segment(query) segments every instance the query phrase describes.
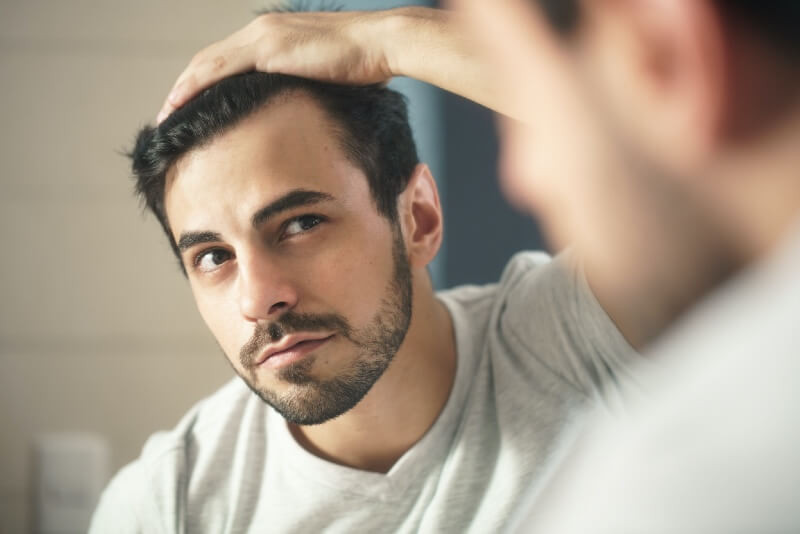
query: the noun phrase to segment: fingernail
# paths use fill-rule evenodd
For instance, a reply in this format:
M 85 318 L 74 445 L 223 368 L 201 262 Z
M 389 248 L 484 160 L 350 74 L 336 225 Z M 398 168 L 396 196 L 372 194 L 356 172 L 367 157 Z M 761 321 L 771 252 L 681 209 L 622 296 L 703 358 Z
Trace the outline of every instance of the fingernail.
M 158 114 L 156 120 L 157 124 L 160 124 L 168 115 L 168 114 L 165 110 L 161 110 Z

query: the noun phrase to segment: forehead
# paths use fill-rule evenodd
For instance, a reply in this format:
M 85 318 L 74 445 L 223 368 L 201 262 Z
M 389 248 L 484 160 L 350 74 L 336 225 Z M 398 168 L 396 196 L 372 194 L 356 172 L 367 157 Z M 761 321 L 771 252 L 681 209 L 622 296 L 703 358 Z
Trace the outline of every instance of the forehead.
M 248 218 L 259 208 L 289 191 L 299 189 L 322 191 L 347 204 L 371 203 L 367 181 L 362 171 L 345 156 L 330 118 L 311 97 L 303 93 L 293 93 L 280 96 L 208 144 L 189 152 L 177 160 L 168 172 L 165 193 L 165 207 L 174 235 L 193 227 L 207 227 L 235 218 Z

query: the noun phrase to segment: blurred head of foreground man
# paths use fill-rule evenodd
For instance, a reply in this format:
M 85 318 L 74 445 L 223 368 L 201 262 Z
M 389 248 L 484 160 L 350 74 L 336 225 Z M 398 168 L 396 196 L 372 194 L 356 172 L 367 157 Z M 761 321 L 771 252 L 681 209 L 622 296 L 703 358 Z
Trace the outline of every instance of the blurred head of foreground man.
M 426 269 L 442 241 L 442 217 L 435 183 L 427 167 L 418 163 L 402 96 L 384 86 L 346 87 L 277 74 L 245 73 L 215 83 L 156 127 L 141 131 L 132 155 L 138 190 L 161 223 L 187 277 L 200 312 L 239 377 L 194 407 L 173 430 L 150 438 L 140 458 L 122 470 L 106 490 L 94 518 L 92 531 L 291 532 L 491 532 L 502 528 L 528 486 L 537 482 L 558 450 L 560 435 L 591 399 L 604 398 L 633 351 L 608 318 L 567 256 L 550 261 L 544 254 L 520 253 L 511 260 L 499 284 L 434 293 Z
M 520 204 L 539 215 L 556 244 L 572 243 L 583 253 L 597 293 L 624 293 L 631 304 L 638 294 L 653 297 L 641 287 L 663 286 L 662 309 L 633 317 L 621 310 L 621 320 L 667 322 L 703 293 L 740 268 L 766 256 L 791 233 L 796 224 L 800 202 L 796 143 L 800 133 L 800 105 L 798 101 L 800 4 L 790 0 L 759 3 L 727 0 L 598 0 L 514 0 L 497 5 L 467 0 L 453 3 L 473 14 L 475 31 L 493 57 L 498 90 L 519 122 L 504 121 L 503 165 L 506 187 Z M 638 312 L 648 307 L 629 306 Z
M 754 2 L 730 0 L 613 0 L 487 3 L 476 0 L 457 3 L 474 15 L 476 31 L 493 54 L 498 84 L 520 112 L 522 123 L 505 124 L 505 165 L 507 185 L 526 206 L 540 213 L 557 240 L 575 242 L 587 260 L 597 295 L 616 294 L 626 321 L 678 322 L 651 350 L 657 368 L 644 373 L 647 396 L 630 405 L 631 419 L 599 422 L 543 498 L 540 492 L 520 526 L 540 532 L 794 532 L 800 530 L 800 475 L 795 466 L 800 443 L 800 339 L 796 325 L 800 312 L 800 66 L 800 3 L 794 1 Z M 668 297 L 658 314 L 642 317 L 624 313 L 625 303 L 635 311 L 638 296 L 659 285 Z

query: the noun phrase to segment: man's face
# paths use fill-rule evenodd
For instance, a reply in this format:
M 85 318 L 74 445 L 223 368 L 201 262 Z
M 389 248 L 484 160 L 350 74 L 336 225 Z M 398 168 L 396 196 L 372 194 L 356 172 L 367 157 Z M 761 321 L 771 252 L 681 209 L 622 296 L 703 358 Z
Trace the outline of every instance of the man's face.
M 296 93 L 278 98 L 206 146 L 189 152 L 174 165 L 168 177 L 165 199 L 166 210 L 200 312 L 238 375 L 260 396 L 288 420 L 300 424 L 318 424 L 352 409 L 381 375 L 404 340 L 411 316 L 411 277 L 401 230 L 376 211 L 365 175 L 344 156 L 326 115 L 310 97 Z

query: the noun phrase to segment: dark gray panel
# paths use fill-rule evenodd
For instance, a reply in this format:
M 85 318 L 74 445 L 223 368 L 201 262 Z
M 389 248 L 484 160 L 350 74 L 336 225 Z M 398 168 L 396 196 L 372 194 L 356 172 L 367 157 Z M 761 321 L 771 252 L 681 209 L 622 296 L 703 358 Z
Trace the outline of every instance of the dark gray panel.
M 446 188 L 445 209 L 447 252 L 445 264 L 445 281 L 448 286 L 470 283 L 486 283 L 498 280 L 505 264 L 514 252 L 526 249 L 543 249 L 545 245 L 535 222 L 528 216 L 515 211 L 502 196 L 498 183 L 498 142 L 492 113 L 476 104 L 448 93 L 443 99 L 444 134 L 443 138 Z

